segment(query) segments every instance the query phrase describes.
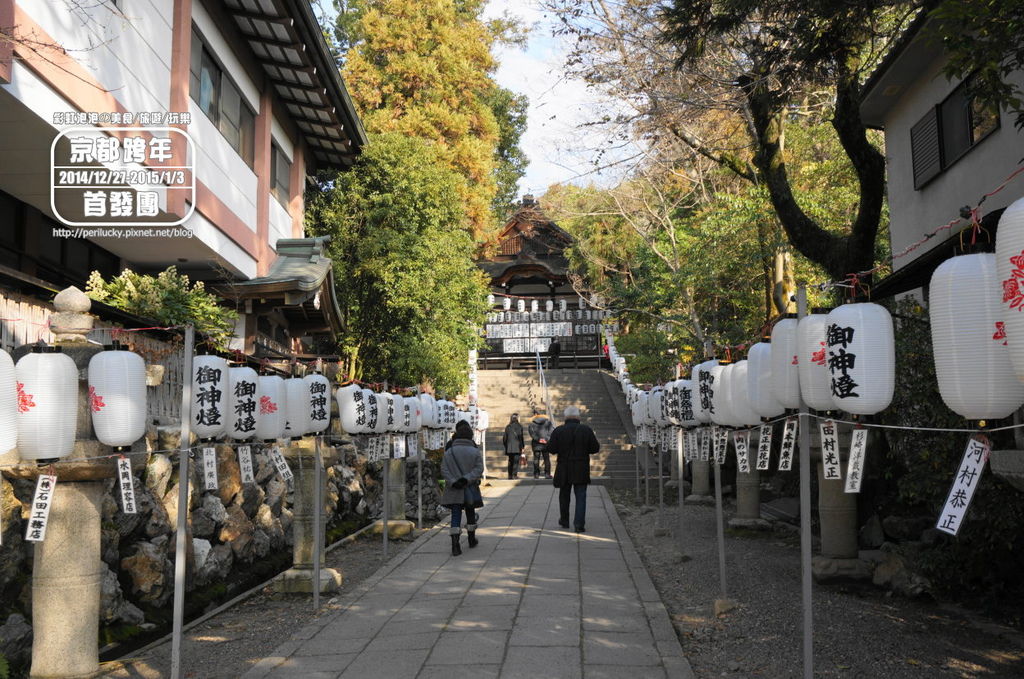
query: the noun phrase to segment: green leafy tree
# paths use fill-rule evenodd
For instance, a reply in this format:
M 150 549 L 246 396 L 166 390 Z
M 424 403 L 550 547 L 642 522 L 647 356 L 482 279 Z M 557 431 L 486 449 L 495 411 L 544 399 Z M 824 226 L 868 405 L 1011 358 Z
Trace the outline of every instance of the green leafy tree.
M 219 305 L 217 296 L 206 291 L 202 281 L 191 282 L 187 275 L 178 273 L 176 267 L 172 266 L 155 276 L 145 275 L 126 269 L 109 281 L 105 281 L 99 272 L 93 271 L 87 282 L 86 292 L 89 297 L 130 313 L 168 325 L 193 324 L 197 331 L 206 336 L 214 349 L 225 350 L 234 333 L 237 312 Z
M 349 45 L 342 73 L 369 133 L 395 132 L 431 141 L 437 149 L 437 162 L 457 172 L 456 199 L 467 217 L 466 226 L 477 239 L 483 239 L 494 227 L 491 205 L 502 177 L 498 176 L 503 157 L 497 150 L 514 136 L 514 123 L 503 139 L 496 111 L 500 108 L 491 74 L 496 65 L 490 49 L 499 37 L 480 17 L 485 0 L 346 0 L 338 16 L 337 35 Z
M 502 223 L 509 217 L 516 207 L 518 192 L 518 182 L 524 175 L 529 161 L 520 146 L 521 138 L 526 129 L 527 121 L 528 98 L 503 88 L 496 88 L 486 99 L 498 123 L 499 133 L 498 143 L 495 149 L 495 163 L 494 176 L 497 188 L 492 204 L 492 210 L 498 223 Z
M 351 171 L 321 178 L 324 191 L 311 197 L 307 214 L 307 230 L 314 235 L 332 235 L 330 245 L 344 326 L 339 342 L 349 375 L 371 381 L 387 380 L 405 387 L 430 380 L 437 389 L 455 395 L 468 384 L 467 351 L 480 345 L 479 331 L 486 312 L 487 285 L 482 274 L 473 262 L 474 248 L 458 198 L 460 178 L 445 166 L 439 148 L 425 140 L 393 132 L 371 135 L 371 141 Z

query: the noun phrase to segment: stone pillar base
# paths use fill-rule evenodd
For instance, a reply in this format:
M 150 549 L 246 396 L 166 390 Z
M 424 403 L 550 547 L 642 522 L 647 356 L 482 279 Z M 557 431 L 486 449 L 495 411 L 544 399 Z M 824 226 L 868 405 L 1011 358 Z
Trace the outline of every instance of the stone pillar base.
M 302 593 L 311 594 L 314 570 L 294 567 L 283 573 L 274 580 L 272 587 L 275 592 L 284 593 Z M 323 594 L 336 592 L 341 588 L 343 581 L 343 575 L 335 569 L 322 567 L 320 571 L 320 592 Z
M 388 533 L 390 538 L 401 538 L 412 534 L 415 529 L 415 521 L 404 520 L 388 520 Z M 379 520 L 372 524 L 368 531 L 371 535 L 382 535 L 383 531 L 383 521 Z
M 871 561 L 858 558 L 832 558 L 821 556 L 814 556 L 812 560 L 812 572 L 815 582 L 822 584 L 872 581 L 874 565 Z
M 693 494 L 685 497 L 685 504 L 694 504 L 710 506 L 715 506 L 715 500 L 713 495 L 699 495 Z
M 727 524 L 729 528 L 762 531 L 770 531 L 772 527 L 769 521 L 759 518 L 755 519 L 745 518 L 730 518 Z

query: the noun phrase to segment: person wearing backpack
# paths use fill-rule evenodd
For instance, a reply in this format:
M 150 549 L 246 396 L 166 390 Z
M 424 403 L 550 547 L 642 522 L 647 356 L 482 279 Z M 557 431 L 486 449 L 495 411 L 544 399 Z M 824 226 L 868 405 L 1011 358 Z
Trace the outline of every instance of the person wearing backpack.
M 551 472 L 550 457 L 547 451 L 547 442 L 554 428 L 553 424 L 546 414 L 540 412 L 540 409 L 535 407 L 533 419 L 527 428 L 531 438 L 531 447 L 533 455 L 533 478 L 539 478 L 541 467 L 541 460 L 543 460 L 543 471 L 546 478 L 551 479 Z
M 580 422 L 580 412 L 577 406 L 567 406 L 564 411 L 565 422 L 553 431 L 548 442 L 547 451 L 557 459 L 553 485 L 559 489 L 560 527 L 569 529 L 569 518 L 570 496 L 575 495 L 574 527 L 577 533 L 585 532 L 586 499 L 587 487 L 590 483 L 590 457 L 600 451 L 600 445 L 592 429 Z
M 458 556 L 462 553 L 460 544 L 462 512 L 466 513 L 466 528 L 469 548 L 477 547 L 478 541 L 476 537 L 477 520 L 476 509 L 483 506 L 480 483 L 483 472 L 483 461 L 480 449 L 473 440 L 473 432 L 469 423 L 463 420 L 456 425 L 454 436 L 446 447 L 442 460 L 441 473 L 445 480 L 445 489 L 438 503 L 451 509 L 451 522 L 450 531 L 452 556 Z
M 508 479 L 516 479 L 518 475 L 519 460 L 525 445 L 524 441 L 523 428 L 519 422 L 517 413 L 513 413 L 508 424 L 505 428 L 503 433 L 502 442 L 503 448 L 508 459 Z

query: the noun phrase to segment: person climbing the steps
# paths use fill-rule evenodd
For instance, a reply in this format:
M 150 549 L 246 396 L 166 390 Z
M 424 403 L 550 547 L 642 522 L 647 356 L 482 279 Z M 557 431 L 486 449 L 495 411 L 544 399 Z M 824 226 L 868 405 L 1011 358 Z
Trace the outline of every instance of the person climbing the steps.
M 559 490 L 560 526 L 569 529 L 569 516 L 570 496 L 575 494 L 574 528 L 577 533 L 585 532 L 586 499 L 587 487 L 590 483 L 590 457 L 600 451 L 600 445 L 592 429 L 580 423 L 580 409 L 574 405 L 564 409 L 565 422 L 553 431 L 547 446 L 548 452 L 557 458 L 553 484 Z
M 473 440 L 473 432 L 469 423 L 463 420 L 456 425 L 454 436 L 445 449 L 442 460 L 441 473 L 445 480 L 445 489 L 439 503 L 451 509 L 451 524 L 450 531 L 452 556 L 458 556 L 462 553 L 460 544 L 462 512 L 466 513 L 466 528 L 469 548 L 477 547 L 478 541 L 476 537 L 477 520 L 476 509 L 483 506 L 480 483 L 483 471 L 483 461 L 480 449 Z
M 559 361 L 561 350 L 561 345 L 557 338 L 549 344 L 548 351 L 549 358 L 548 367 L 550 369 L 555 369 L 559 368 Z
M 518 478 L 519 459 L 525 446 L 524 440 L 523 428 L 519 421 L 517 413 L 513 413 L 508 424 L 505 428 L 502 438 L 502 442 L 503 448 L 508 459 L 508 476 L 509 480 Z
M 543 471 L 545 478 L 552 478 L 551 474 L 550 457 L 546 446 L 554 427 L 551 420 L 535 406 L 533 418 L 528 427 L 528 431 L 530 435 L 533 460 L 533 478 L 539 478 L 541 467 L 541 461 L 543 461 Z

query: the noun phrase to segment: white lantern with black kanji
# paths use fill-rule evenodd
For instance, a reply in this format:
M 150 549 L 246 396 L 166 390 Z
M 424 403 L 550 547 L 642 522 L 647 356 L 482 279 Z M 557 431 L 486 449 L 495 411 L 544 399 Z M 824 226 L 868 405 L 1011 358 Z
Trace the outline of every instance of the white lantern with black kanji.
M 829 313 L 826 331 L 826 355 L 831 381 L 831 393 L 838 409 L 854 414 L 869 415 L 882 411 L 891 403 L 895 385 L 895 354 L 893 326 L 891 316 L 885 308 L 873 303 L 844 304 Z
M 517 312 L 522 313 L 526 312 L 526 302 L 522 299 L 518 299 L 516 302 L 516 306 Z
M 567 304 L 566 299 L 562 298 L 558 300 L 559 307 L 559 311 L 563 313 L 567 312 Z
M 713 390 L 711 397 L 711 421 L 715 424 L 722 426 L 732 426 L 735 422 L 730 405 L 730 390 L 729 375 L 733 364 L 713 366 L 709 371 L 712 378 Z
M 677 402 L 676 417 L 678 425 L 684 427 L 691 427 L 695 426 L 699 423 L 696 417 L 695 405 L 697 401 L 696 391 L 694 387 L 694 383 L 692 379 L 681 379 L 676 382 Z
M 784 408 L 775 396 L 771 377 L 771 345 L 766 342 L 754 343 L 748 353 L 747 388 L 751 407 L 762 417 L 767 418 L 777 417 L 784 412 Z
M 1000 289 L 995 254 L 984 253 L 959 256 L 947 260 L 934 271 L 929 288 L 929 306 L 935 367 L 941 396 L 949 408 L 968 420 L 987 420 L 1008 417 L 1024 403 L 1024 384 L 1017 377 L 1013 369 L 1003 319 L 1005 313 L 999 302 Z
M 18 431 L 18 449 L 22 460 L 54 460 L 70 455 L 74 450 L 78 401 L 78 370 L 73 360 L 55 347 L 33 347 L 32 352 L 22 357 L 15 366 L 16 388 L 18 403 L 17 427 Z
M 298 439 L 310 432 L 310 416 L 308 390 L 303 377 L 292 377 L 284 380 L 287 403 L 287 420 L 284 434 L 286 438 Z
M 349 434 L 357 434 L 364 433 L 366 422 L 366 406 L 362 388 L 353 383 L 345 386 L 339 387 L 335 392 L 341 426 L 344 431 Z
M 147 410 L 146 375 L 144 359 L 136 353 L 122 349 L 116 343 L 113 347 L 94 355 L 88 364 L 88 383 L 89 405 L 94 432 L 98 440 L 105 445 L 120 449 L 128 448 L 145 435 Z
M 284 379 L 277 375 L 259 375 L 257 384 L 258 404 L 258 416 L 256 420 L 256 438 L 265 441 L 272 441 L 283 437 L 287 418 L 287 400 Z
M 786 408 L 794 409 L 800 407 L 799 363 L 797 342 L 798 322 L 796 318 L 786 317 L 777 322 L 772 331 L 771 338 L 771 367 L 772 385 L 776 399 Z
M 228 381 L 229 385 L 226 412 L 226 430 L 229 437 L 238 440 L 245 440 L 257 435 L 257 421 L 259 417 L 259 377 L 254 369 L 244 366 L 229 367 L 228 374 Z
M 1002 316 L 1010 359 L 1018 379 L 1024 381 L 1024 198 L 1020 198 L 1009 205 L 1000 216 L 995 248 L 998 279 L 1001 288 Z
M 409 416 L 407 432 L 414 433 L 420 430 L 423 426 L 423 414 L 421 402 L 419 398 L 410 396 L 405 398 L 405 403 Z
M 495 297 L 492 293 L 487 296 L 487 301 L 488 307 L 493 307 L 495 302 Z
M 401 398 L 395 394 L 386 392 L 382 394 L 383 400 L 383 408 L 384 424 L 386 433 L 399 433 Z
M 504 311 L 508 312 L 511 308 L 511 298 L 504 296 L 502 299 L 502 307 Z
M 753 408 L 750 397 L 749 384 L 749 371 L 750 367 L 749 360 L 742 360 L 735 364 L 730 374 L 730 407 L 738 425 L 747 426 L 759 424 L 762 416 Z
M 694 411 L 695 417 L 699 423 L 711 423 L 712 398 L 714 387 L 712 369 L 719 364 L 715 358 L 694 366 L 691 370 L 691 377 L 693 381 L 694 397 Z
M 808 406 L 820 411 L 834 410 L 836 406 L 831 394 L 831 379 L 826 360 L 825 335 L 828 322 L 828 312 L 809 314 L 799 321 L 797 335 L 799 382 L 802 398 Z
M 226 434 L 227 412 L 229 387 L 228 362 L 222 358 L 210 355 L 198 355 L 193 358 L 191 397 L 191 428 L 199 439 L 213 439 Z
M 7 352 L 0 348 L 0 455 L 17 447 L 17 436 L 18 396 L 14 362 Z
M 331 408 L 329 399 L 330 391 L 330 381 L 318 371 L 302 378 L 305 382 L 309 411 L 309 433 L 320 433 L 326 430 L 330 424 Z
M 386 433 L 386 404 L 382 395 L 368 389 L 364 389 L 364 394 L 366 394 L 368 416 L 367 421 L 368 433 L 377 434 L 381 434 Z
M 646 392 L 641 391 L 631 398 L 630 409 L 632 422 L 635 428 L 646 424 L 647 413 Z
M 654 386 L 648 393 L 647 405 L 648 413 L 648 423 L 654 426 L 665 426 L 662 424 L 663 418 L 662 408 L 663 402 L 663 387 L 659 386 Z

